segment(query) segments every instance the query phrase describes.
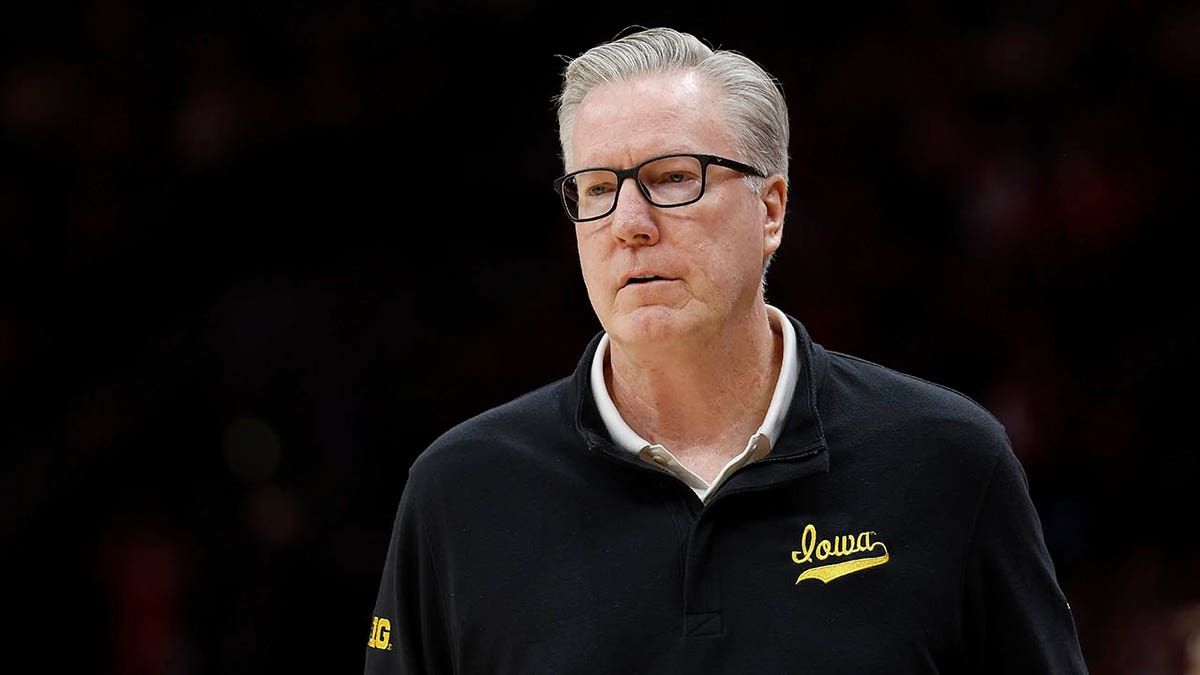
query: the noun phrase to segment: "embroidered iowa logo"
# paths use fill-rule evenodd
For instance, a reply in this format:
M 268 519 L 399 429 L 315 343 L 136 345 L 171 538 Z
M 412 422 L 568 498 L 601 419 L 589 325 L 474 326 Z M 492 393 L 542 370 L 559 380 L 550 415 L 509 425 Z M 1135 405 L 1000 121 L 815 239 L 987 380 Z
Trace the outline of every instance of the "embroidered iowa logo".
M 866 531 L 856 534 L 839 535 L 829 539 L 819 539 L 814 524 L 807 524 L 803 532 L 800 551 L 791 551 L 791 560 L 798 565 L 813 565 L 802 571 L 795 584 L 807 579 L 816 579 L 826 584 L 839 577 L 887 563 L 889 559 L 887 547 L 882 541 L 873 541 L 874 531 Z M 852 559 L 825 563 L 832 558 L 841 558 L 855 556 Z M 864 555 L 881 552 L 881 555 Z

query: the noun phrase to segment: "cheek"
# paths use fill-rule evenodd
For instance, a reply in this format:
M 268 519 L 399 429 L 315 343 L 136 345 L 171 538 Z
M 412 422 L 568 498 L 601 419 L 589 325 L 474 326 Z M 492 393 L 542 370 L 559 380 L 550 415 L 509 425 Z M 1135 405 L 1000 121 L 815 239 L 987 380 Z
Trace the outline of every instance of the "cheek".
M 589 268 L 595 266 L 592 262 L 596 254 L 596 246 L 591 233 L 581 231 L 577 230 L 576 237 L 576 245 L 579 263 L 582 270 L 586 274 Z
M 594 302 L 599 299 L 605 297 L 601 287 L 604 279 L 604 263 L 602 257 L 602 253 L 596 245 L 585 238 L 580 238 L 577 243 L 578 257 L 582 276 L 589 295 Z
M 738 236 L 729 236 L 705 243 L 696 249 L 698 257 L 704 261 L 703 272 L 707 284 L 713 286 L 723 295 L 736 296 L 741 295 L 745 289 L 757 286 L 761 277 L 763 242 L 761 236 L 756 237 L 753 232 L 748 231 Z
M 580 235 L 577 239 L 577 250 L 581 266 L 586 269 L 592 266 L 592 261 L 596 254 L 596 248 L 593 242 L 589 239 L 588 235 Z

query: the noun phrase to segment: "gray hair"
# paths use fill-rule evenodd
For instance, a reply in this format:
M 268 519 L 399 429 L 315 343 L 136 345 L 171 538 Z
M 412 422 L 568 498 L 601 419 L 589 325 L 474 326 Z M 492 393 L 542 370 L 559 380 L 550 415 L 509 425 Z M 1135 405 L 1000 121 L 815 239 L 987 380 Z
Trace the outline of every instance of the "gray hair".
M 586 94 L 596 87 L 608 83 L 633 80 L 641 76 L 691 71 L 704 75 L 722 91 L 722 115 L 732 135 L 736 149 L 743 155 L 738 158 L 770 175 L 778 173 L 788 180 L 789 119 L 787 105 L 778 80 L 749 58 L 733 50 L 714 50 L 692 35 L 668 28 L 650 28 L 641 30 L 591 48 L 581 55 L 569 60 L 563 74 L 562 90 L 557 97 L 559 134 L 563 162 L 568 171 L 573 168 L 572 141 L 575 114 Z
M 779 81 L 755 62 L 737 51 L 711 48 L 692 35 L 668 27 L 643 29 L 593 47 L 577 57 L 568 60 L 562 78 L 562 89 L 555 99 L 558 111 L 559 137 L 564 167 L 568 171 L 573 169 L 572 143 L 575 115 L 584 97 L 595 87 L 609 83 L 633 80 L 642 76 L 692 71 L 707 77 L 721 91 L 721 113 L 742 160 L 769 175 L 778 174 L 788 180 L 790 124 L 787 105 Z M 761 188 L 763 179 L 747 176 L 747 180 L 754 189 Z M 764 276 L 769 262 L 764 262 Z

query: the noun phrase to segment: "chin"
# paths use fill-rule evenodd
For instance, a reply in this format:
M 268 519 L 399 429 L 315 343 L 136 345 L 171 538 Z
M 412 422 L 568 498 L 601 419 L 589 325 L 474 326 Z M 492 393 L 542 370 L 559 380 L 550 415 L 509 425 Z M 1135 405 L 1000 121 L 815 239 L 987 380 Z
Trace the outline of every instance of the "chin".
M 695 317 L 680 309 L 661 305 L 638 307 L 630 312 L 623 312 L 613 317 L 607 330 L 613 340 L 630 346 L 658 344 L 662 345 L 694 333 L 699 326 Z

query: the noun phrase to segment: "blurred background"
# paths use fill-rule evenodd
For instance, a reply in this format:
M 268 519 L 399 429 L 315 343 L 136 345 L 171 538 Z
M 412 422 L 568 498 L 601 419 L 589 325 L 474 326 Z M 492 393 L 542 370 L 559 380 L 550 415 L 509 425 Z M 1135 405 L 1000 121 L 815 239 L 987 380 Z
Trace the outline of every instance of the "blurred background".
M 597 326 L 578 273 L 572 232 L 549 186 L 560 172 L 553 107 L 563 60 L 633 24 L 669 24 L 754 57 L 780 78 L 793 110 L 792 193 L 783 246 L 769 276 L 768 300 L 803 320 L 817 341 L 956 388 L 988 406 L 1007 426 L 1023 464 L 1094 675 L 1200 673 L 1200 559 L 1195 522 L 1200 463 L 1190 432 L 1196 402 L 1192 286 L 1200 74 L 1200 6 L 1194 3 L 1076 1 L 995 5 L 909 1 L 871 8 L 725 3 L 632 10 L 621 4 L 589 11 L 538 0 L 174 4 L 100 0 L 66 5 L 28 3 L 0 19 L 0 558 L 11 644 L 48 671 L 124 675 L 360 671 L 392 519 L 412 458 L 451 424 L 570 372 Z

